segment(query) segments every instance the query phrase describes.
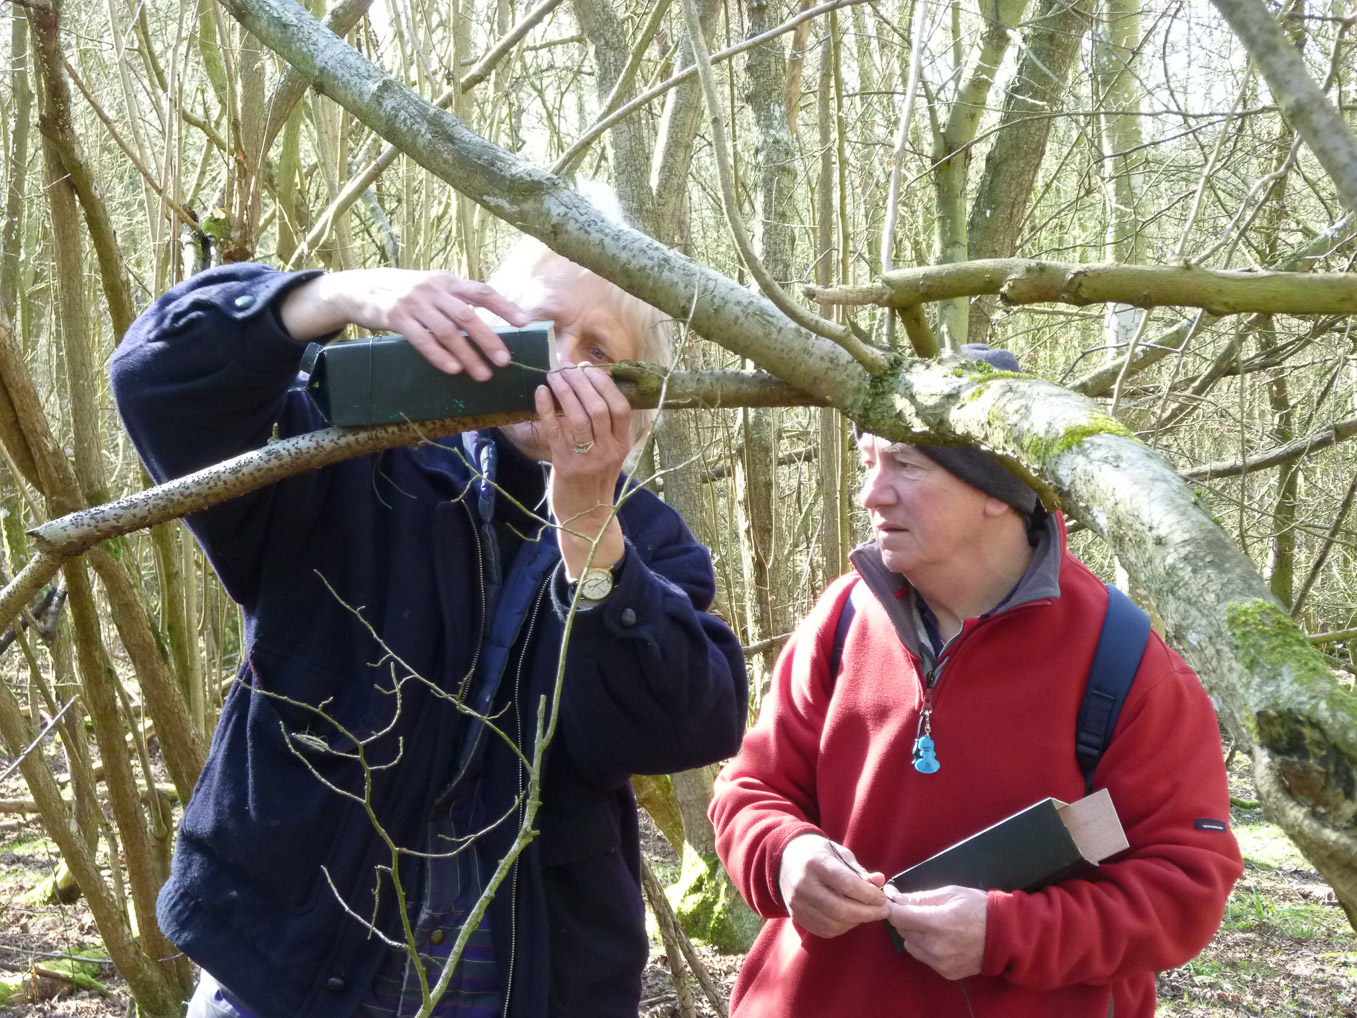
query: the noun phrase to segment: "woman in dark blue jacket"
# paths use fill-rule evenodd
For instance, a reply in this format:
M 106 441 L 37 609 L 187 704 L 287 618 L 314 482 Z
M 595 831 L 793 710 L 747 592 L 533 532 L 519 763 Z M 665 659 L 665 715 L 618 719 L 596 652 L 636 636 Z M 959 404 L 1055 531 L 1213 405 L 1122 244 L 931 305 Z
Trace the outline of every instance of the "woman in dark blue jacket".
M 634 416 L 606 373 L 586 366 L 555 371 L 538 393 L 538 419 L 500 431 L 454 435 L 309 472 L 194 515 L 187 521 L 245 618 L 244 661 L 224 707 L 206 766 L 181 824 L 172 875 L 158 902 L 161 927 L 205 972 L 190 1014 L 298 1018 L 415 1014 L 422 982 L 406 945 L 413 940 L 432 986 L 457 942 L 466 944 L 435 1015 L 635 1017 L 646 953 L 637 822 L 629 775 L 684 770 L 734 754 L 743 733 L 747 681 L 737 640 L 708 610 L 715 590 L 710 558 L 673 511 L 646 490 L 623 489 L 622 465 L 636 438 Z M 540 248 L 515 274 L 521 308 L 487 287 L 446 274 L 387 271 L 282 274 L 257 265 L 230 265 L 195 276 L 158 300 L 131 329 L 112 361 L 113 390 L 126 427 L 153 478 L 164 481 L 284 437 L 324 426 L 305 394 L 292 388 L 306 341 L 331 337 L 348 324 L 406 334 L 437 367 L 483 379 L 508 354 L 471 307 L 477 304 L 514 322 L 553 318 L 563 366 L 654 356 L 656 313 L 590 273 Z M 557 723 L 545 753 L 535 837 L 516 859 L 478 924 L 466 920 L 520 833 L 536 730 Z M 561 663 L 566 616 L 578 582 L 582 598 Z

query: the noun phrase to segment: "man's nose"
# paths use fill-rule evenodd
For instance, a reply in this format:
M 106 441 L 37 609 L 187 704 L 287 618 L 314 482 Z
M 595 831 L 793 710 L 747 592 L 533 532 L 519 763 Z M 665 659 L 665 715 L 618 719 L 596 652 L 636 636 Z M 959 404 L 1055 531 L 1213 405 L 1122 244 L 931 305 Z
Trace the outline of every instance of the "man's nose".
M 886 504 L 890 501 L 890 493 L 889 486 L 884 483 L 882 472 L 878 466 L 865 468 L 860 495 L 860 501 L 864 508 L 871 509 L 876 506 Z

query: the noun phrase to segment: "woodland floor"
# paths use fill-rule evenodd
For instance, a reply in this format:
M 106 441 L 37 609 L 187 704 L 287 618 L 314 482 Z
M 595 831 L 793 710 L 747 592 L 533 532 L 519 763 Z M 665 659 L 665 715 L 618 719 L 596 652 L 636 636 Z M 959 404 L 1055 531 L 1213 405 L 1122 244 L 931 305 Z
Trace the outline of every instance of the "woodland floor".
M 1160 975 L 1160 1015 L 1173 1017 L 1266 1016 L 1270 1018 L 1357 1018 L 1357 939 L 1330 892 L 1258 808 L 1235 807 L 1233 821 L 1248 865 L 1230 900 L 1223 927 L 1207 950 L 1189 965 Z M 42 903 L 40 893 L 56 863 L 56 852 L 33 815 L 0 812 L 0 997 L 0 1016 L 83 1016 L 87 1018 L 129 1018 L 134 1012 L 125 985 L 107 965 L 98 976 L 107 994 L 75 989 L 60 979 L 31 977 L 32 968 L 66 952 L 100 947 L 97 931 L 83 903 L 65 907 Z M 652 935 L 653 948 L 643 987 L 642 1018 L 671 1018 L 679 1013 L 659 938 Z M 698 948 L 715 980 L 728 992 L 741 958 Z M 668 846 L 650 829 L 646 849 L 662 882 L 677 875 Z M 1241 754 L 1232 768 L 1232 792 L 1237 802 L 1247 804 L 1257 799 Z M 0 784 L 0 799 L 25 799 L 28 793 L 16 773 Z M 713 1018 L 716 1012 L 694 986 L 697 1014 Z M 0 774 L 10 762 L 0 754 Z

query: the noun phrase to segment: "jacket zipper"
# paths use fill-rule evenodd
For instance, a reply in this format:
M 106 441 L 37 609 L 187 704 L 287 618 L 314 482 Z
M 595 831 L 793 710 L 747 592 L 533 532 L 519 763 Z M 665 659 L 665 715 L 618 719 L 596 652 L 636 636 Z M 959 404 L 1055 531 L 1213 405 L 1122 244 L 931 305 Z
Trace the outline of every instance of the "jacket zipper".
M 523 730 L 524 718 L 520 703 L 522 673 L 524 661 L 528 655 L 530 643 L 550 579 L 549 575 L 539 589 L 525 634 L 515 674 L 513 701 L 515 716 L 515 725 L 520 751 L 524 750 L 525 735 Z M 520 860 L 515 858 L 511 877 L 510 930 L 510 950 L 504 998 L 504 1017 L 508 1018 L 516 957 L 517 886 Z M 518 781 L 518 802 L 516 814 L 517 822 L 516 830 L 521 831 L 524 818 L 524 769 L 521 763 L 517 769 Z
M 461 503 L 471 523 L 471 532 L 476 545 L 476 575 L 479 585 L 482 614 L 479 633 L 474 645 L 473 657 L 469 667 L 458 686 L 457 695 L 458 702 L 465 704 L 465 696 L 477 669 L 485 636 L 488 614 L 484 560 L 484 550 L 475 513 L 464 499 Z
M 943 668 L 955 655 L 962 638 L 968 636 L 963 622 L 962 629 L 944 645 L 941 653 L 935 656 L 930 651 L 927 659 L 920 653 L 921 663 L 927 664 L 923 676 L 923 701 L 918 722 L 912 764 L 922 773 L 932 773 L 939 769 L 940 764 L 935 755 L 935 748 L 931 735 L 931 719 L 936 707 L 937 688 Z M 978 620 L 979 625 L 993 616 L 985 615 Z M 920 766 L 921 755 L 931 762 Z M 1023 603 L 1012 610 L 1020 610 L 1028 605 Z
M 923 700 L 917 724 L 911 763 L 917 771 L 923 774 L 935 773 L 940 767 L 936 754 L 935 745 L 931 735 L 931 718 L 933 711 L 935 687 L 939 676 L 936 663 L 923 675 Z

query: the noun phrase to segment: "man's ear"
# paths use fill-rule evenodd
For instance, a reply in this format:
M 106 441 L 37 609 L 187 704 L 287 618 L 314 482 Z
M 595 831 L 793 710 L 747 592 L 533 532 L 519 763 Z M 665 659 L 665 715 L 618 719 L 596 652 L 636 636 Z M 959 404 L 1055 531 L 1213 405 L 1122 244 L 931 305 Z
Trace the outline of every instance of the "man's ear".
M 991 518 L 997 518 L 1002 516 L 1006 512 L 1011 512 L 1017 515 L 1017 510 L 1007 503 L 992 496 L 986 496 L 983 512 L 986 517 Z

